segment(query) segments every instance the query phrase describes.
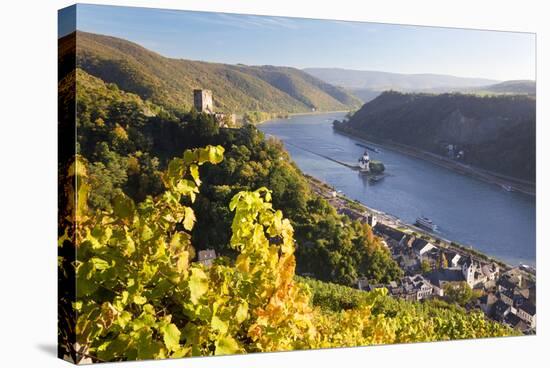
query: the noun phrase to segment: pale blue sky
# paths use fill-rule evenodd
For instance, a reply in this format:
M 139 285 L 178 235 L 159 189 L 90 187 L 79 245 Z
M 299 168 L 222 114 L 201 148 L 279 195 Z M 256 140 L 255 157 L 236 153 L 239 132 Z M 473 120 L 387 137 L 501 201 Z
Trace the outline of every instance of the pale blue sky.
M 96 5 L 77 5 L 77 29 L 85 31 L 110 35 L 127 39 L 169 57 L 248 65 L 282 65 L 300 68 L 309 67 L 335 67 L 362 70 L 373 70 L 402 73 L 428 73 L 447 74 L 466 77 L 480 77 L 500 80 L 521 79 L 535 79 L 535 35 L 531 33 L 518 33 L 370 23 L 228 14 Z M 59 21 L 60 36 L 70 30 L 70 22 Z

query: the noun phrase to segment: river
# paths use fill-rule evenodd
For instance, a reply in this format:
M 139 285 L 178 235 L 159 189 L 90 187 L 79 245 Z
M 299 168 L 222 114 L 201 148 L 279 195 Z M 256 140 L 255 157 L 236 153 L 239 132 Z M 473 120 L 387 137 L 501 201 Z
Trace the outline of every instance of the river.
M 380 160 L 385 164 L 387 176 L 378 182 L 372 183 L 356 171 L 317 155 L 313 152 L 355 165 L 365 148 L 355 145 L 360 141 L 335 132 L 332 128 L 332 120 L 341 120 L 346 113 L 328 113 L 326 114 L 296 115 L 288 119 L 272 120 L 259 125 L 259 129 L 282 140 L 293 159 L 302 171 L 328 183 L 350 198 L 357 200 L 370 207 L 395 216 L 408 223 L 414 223 L 417 217 L 423 215 L 432 219 L 438 227 L 437 233 L 444 238 L 472 247 L 484 253 L 511 264 L 525 263 L 535 267 L 536 239 L 536 201 L 534 197 L 519 193 L 506 191 L 498 186 L 465 176 L 423 160 L 419 159 L 373 144 L 380 149 L 379 153 L 369 152 L 371 159 Z

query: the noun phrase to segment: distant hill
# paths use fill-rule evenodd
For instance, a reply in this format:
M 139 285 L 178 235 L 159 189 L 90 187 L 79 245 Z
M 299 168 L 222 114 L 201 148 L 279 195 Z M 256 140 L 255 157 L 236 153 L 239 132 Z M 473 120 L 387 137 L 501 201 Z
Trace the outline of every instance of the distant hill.
M 167 58 L 132 42 L 118 38 L 77 31 L 77 66 L 86 72 L 109 83 L 114 83 L 124 91 L 135 93 L 142 98 L 163 106 L 187 111 L 192 105 L 192 90 L 196 88 L 212 89 L 214 97 L 215 110 L 230 112 L 261 111 L 272 112 L 305 112 L 313 109 L 322 111 L 337 110 L 344 110 L 360 106 L 360 101 L 344 89 L 329 84 L 298 69 L 285 67 L 233 65 Z M 61 50 L 64 42 L 70 42 L 71 35 L 59 40 Z
M 536 95 L 536 82 L 531 80 L 510 80 L 512 81 L 507 81 L 496 84 L 480 87 L 474 90 L 475 92 L 482 93 L 509 94 L 519 94 Z
M 348 89 L 352 94 L 358 98 L 364 103 L 368 102 L 374 99 L 382 93 L 384 91 L 370 89 L 366 88 L 362 88 L 356 89 L 351 88 L 349 89 Z
M 535 159 L 536 155 L 535 124 L 535 99 L 528 96 L 480 96 L 469 94 L 444 94 L 402 93 L 393 91 L 383 93 L 375 99 L 367 103 L 346 122 L 341 125 L 355 134 L 384 141 L 399 143 L 441 155 L 448 155 L 448 144 L 453 145 L 456 152 L 464 151 L 463 162 L 492 171 L 535 182 Z
M 478 78 L 467 78 L 448 75 L 432 74 L 405 74 L 374 71 L 355 70 L 335 68 L 305 68 L 304 71 L 328 83 L 354 91 L 383 91 L 387 90 L 410 91 L 424 91 L 437 89 L 444 90 L 450 90 L 458 88 L 487 86 L 499 82 L 495 80 Z

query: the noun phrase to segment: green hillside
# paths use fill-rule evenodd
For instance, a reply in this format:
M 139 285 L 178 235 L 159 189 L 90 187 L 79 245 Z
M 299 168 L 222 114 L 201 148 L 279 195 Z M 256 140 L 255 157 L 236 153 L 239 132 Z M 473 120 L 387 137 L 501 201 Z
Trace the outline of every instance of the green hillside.
M 122 39 L 77 31 L 77 66 L 92 75 L 96 76 L 109 83 L 115 83 L 123 90 L 137 94 L 143 99 L 173 109 L 187 111 L 192 105 L 192 90 L 197 88 L 212 89 L 214 96 L 215 110 L 229 112 L 261 111 L 272 112 L 305 112 L 313 109 L 322 111 L 343 110 L 359 106 L 359 100 L 344 90 L 326 83 L 298 69 L 285 67 L 232 65 L 177 59 L 166 58 L 139 45 Z M 60 40 L 60 48 L 70 40 L 70 35 Z

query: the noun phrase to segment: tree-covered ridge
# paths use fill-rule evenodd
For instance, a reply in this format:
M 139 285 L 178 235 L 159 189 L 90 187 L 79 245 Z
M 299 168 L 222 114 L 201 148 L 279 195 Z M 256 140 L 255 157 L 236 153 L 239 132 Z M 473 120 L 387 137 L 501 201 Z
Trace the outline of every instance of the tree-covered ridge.
M 402 272 L 368 226 L 340 215 L 324 200 L 311 191 L 307 182 L 279 141 L 265 138 L 259 130 L 249 125 L 239 129 L 220 129 L 210 116 L 196 113 L 178 114 L 144 101 L 136 95 L 122 91 L 112 84 L 107 84 L 81 70 L 77 70 L 77 132 L 78 152 L 88 164 L 88 175 L 92 189 L 87 200 L 92 208 L 109 209 L 114 198 L 122 192 L 141 202 L 148 195 L 158 195 L 162 188 L 161 172 L 182 149 L 214 145 L 223 145 L 226 158 L 221 164 L 205 169 L 202 177 L 203 189 L 193 206 L 200 218 L 192 233 L 194 242 L 199 249 L 214 249 L 220 254 L 233 257 L 234 253 L 229 244 L 232 215 L 225 204 L 239 191 L 265 187 L 271 188 L 274 206 L 284 209 L 295 229 L 299 244 L 297 254 L 299 272 L 310 274 L 319 279 L 352 285 L 358 277 L 366 277 L 376 282 L 388 282 L 401 276 Z
M 448 155 L 448 145 L 453 146 L 456 153 L 463 151 L 461 162 L 509 176 L 534 182 L 536 169 L 536 100 L 532 96 L 518 95 L 483 96 L 471 94 L 442 94 L 402 93 L 389 91 L 383 93 L 375 99 L 367 103 L 346 122 L 338 127 L 350 132 L 354 132 L 364 137 L 402 144 L 441 155 Z
M 311 305 L 310 288 L 295 280 L 294 231 L 289 220 L 284 218 L 282 212 L 273 208 L 270 191 L 265 188 L 237 193 L 227 205 L 233 216 L 229 246 L 238 254 L 234 262 L 221 258 L 210 267 L 192 262 L 194 251 L 191 234 L 197 219 L 192 207 L 202 183 L 199 171 L 223 160 L 224 150 L 222 146 L 209 146 L 187 151 L 170 161 L 162 176 L 164 191 L 139 203 L 120 192 L 109 210 L 91 210 L 85 201 L 91 189 L 86 164 L 78 158 L 68 175 L 66 187 L 68 199 L 76 192 L 80 200 L 76 203 L 69 202 L 65 219 L 65 232 L 58 242 L 61 248 L 76 246 L 77 264 L 66 265 L 60 258 L 60 265 L 75 267 L 78 286 L 77 299 L 73 306 L 77 311 L 76 336 L 80 355 L 99 361 L 152 359 L 335 347 L 512 335 L 510 330 L 477 314 L 462 314 L 452 310 L 421 313 L 413 306 L 395 308 L 395 314 L 378 298 L 384 298 L 384 291 L 369 293 L 361 304 L 350 309 L 331 312 Z M 77 187 L 72 186 L 75 174 Z
M 204 88 L 213 90 L 215 108 L 220 111 L 243 113 L 247 111 L 261 111 L 273 113 L 306 112 L 314 108 L 318 110 L 343 110 L 359 106 L 359 100 L 342 89 L 323 82 L 298 69 L 281 67 L 233 65 L 167 58 L 131 42 L 117 38 L 78 31 L 76 38 L 77 66 L 89 73 L 111 83 L 115 83 L 123 90 L 135 93 L 145 100 L 150 100 L 159 105 L 182 111 L 188 111 L 192 105 L 192 91 L 196 88 Z M 70 35 L 60 40 L 60 50 L 64 43 L 69 43 L 74 36 Z

